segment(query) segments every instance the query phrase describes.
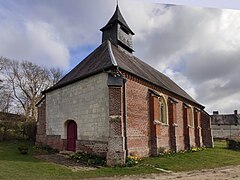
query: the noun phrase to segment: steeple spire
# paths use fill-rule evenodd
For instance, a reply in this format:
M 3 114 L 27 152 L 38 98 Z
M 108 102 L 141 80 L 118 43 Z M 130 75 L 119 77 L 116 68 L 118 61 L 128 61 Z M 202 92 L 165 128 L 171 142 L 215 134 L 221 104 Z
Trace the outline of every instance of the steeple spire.
M 116 9 L 113 15 L 106 25 L 103 28 L 99 29 L 103 32 L 102 41 L 103 43 L 105 40 L 109 40 L 118 47 L 123 48 L 121 49 L 126 50 L 131 53 L 133 52 L 132 37 L 134 34 L 134 33 L 127 24 L 123 17 L 121 13 L 118 4 L 118 0 L 117 3 Z

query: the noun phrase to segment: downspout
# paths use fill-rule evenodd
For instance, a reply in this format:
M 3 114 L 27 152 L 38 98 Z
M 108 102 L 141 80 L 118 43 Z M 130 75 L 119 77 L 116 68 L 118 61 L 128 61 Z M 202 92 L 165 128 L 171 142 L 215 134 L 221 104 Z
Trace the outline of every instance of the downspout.
M 123 78 L 123 102 L 124 100 L 123 107 L 124 105 L 123 110 L 124 117 L 123 115 L 124 130 L 125 145 L 126 157 L 127 159 L 128 155 L 128 150 L 127 135 L 127 111 L 126 96 L 126 85 L 127 79 L 125 78 Z

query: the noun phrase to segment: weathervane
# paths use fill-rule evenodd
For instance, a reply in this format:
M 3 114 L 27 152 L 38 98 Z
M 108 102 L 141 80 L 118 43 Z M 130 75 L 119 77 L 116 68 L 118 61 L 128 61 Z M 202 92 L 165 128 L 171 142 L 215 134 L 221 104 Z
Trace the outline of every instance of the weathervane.
M 117 6 L 119 3 L 119 1 L 117 0 Z

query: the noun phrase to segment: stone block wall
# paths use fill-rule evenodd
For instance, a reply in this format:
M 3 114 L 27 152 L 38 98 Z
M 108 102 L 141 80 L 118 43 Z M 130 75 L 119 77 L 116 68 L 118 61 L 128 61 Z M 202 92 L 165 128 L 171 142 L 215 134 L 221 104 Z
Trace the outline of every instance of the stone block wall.
M 218 138 L 223 139 L 227 138 L 232 137 L 240 136 L 240 126 L 238 125 L 211 125 L 212 128 L 213 138 Z
M 100 74 L 96 75 L 75 83 L 48 93 L 46 95 L 46 99 L 38 105 L 38 116 L 37 137 L 36 144 L 42 144 L 49 145 L 60 150 L 66 150 L 67 140 L 66 141 L 67 135 L 66 129 L 68 120 L 73 120 L 77 123 L 78 139 L 76 142 L 76 151 L 81 150 L 87 152 L 106 156 L 109 131 L 108 127 L 109 116 L 108 112 L 109 108 L 108 99 L 108 93 L 107 78 L 108 76 L 105 72 Z
M 38 117 L 37 126 L 36 139 L 36 143 L 38 144 L 42 144 L 46 143 L 46 101 L 44 98 L 41 103 L 38 106 Z
M 74 120 L 77 124 L 77 135 L 80 140 L 108 141 L 108 116 L 109 118 L 108 109 L 109 109 L 108 98 L 107 73 L 100 73 L 64 87 L 50 92 L 46 94 L 46 101 L 47 105 L 46 110 L 46 135 L 59 135 L 62 139 L 66 139 L 66 120 Z

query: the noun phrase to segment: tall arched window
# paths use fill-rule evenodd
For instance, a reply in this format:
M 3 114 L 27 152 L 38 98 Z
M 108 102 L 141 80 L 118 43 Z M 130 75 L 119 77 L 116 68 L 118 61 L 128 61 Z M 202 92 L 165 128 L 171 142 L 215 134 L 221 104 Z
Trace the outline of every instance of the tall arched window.
M 194 127 L 194 114 L 193 107 L 190 107 L 188 113 L 189 111 L 189 125 L 192 127 Z
M 160 98 L 159 96 L 159 114 L 160 122 L 166 124 L 168 124 L 168 118 L 167 105 L 166 101 L 162 95 Z

